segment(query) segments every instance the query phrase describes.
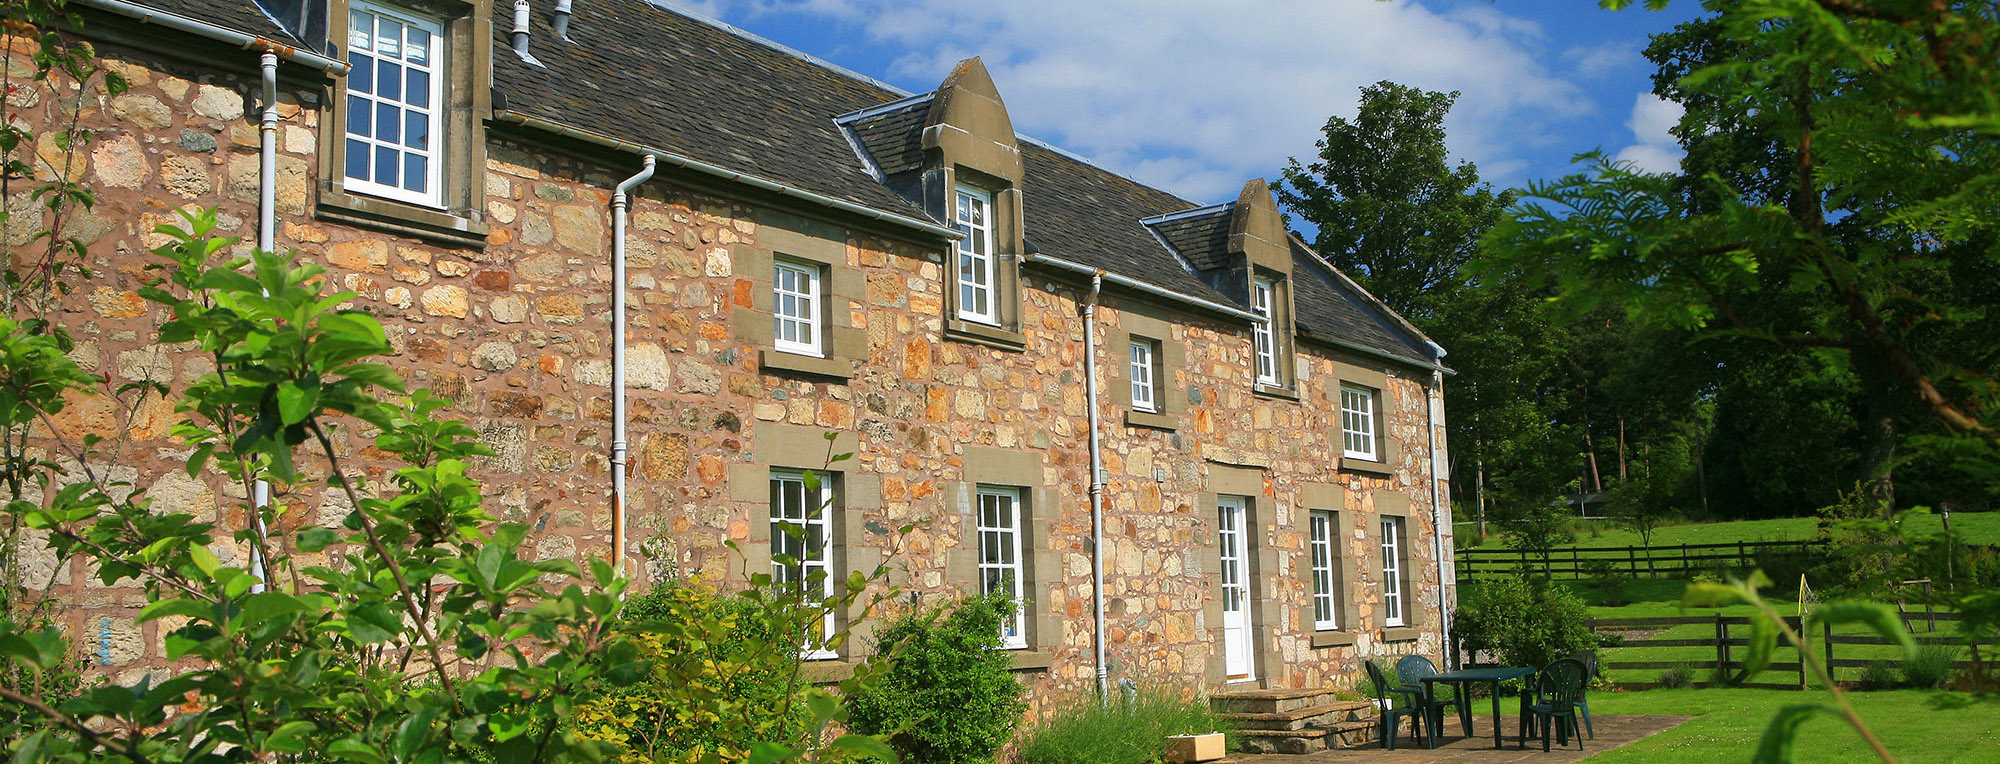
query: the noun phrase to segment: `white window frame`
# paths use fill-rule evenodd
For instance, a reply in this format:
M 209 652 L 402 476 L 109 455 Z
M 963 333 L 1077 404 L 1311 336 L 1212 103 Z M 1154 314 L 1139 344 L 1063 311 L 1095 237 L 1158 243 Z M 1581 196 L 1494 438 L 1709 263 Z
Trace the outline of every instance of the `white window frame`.
M 1275 339 L 1274 296 L 1276 282 L 1271 278 L 1258 277 L 1253 280 L 1252 291 L 1252 312 L 1264 319 L 1253 327 L 1254 363 L 1257 383 L 1276 386 L 1283 384 L 1278 365 L 1278 356 Z
M 774 324 L 773 347 L 779 351 L 824 358 L 824 342 L 822 282 L 822 268 L 817 264 L 787 259 L 773 259 L 773 299 L 772 308 Z
M 1335 513 L 1323 510 L 1313 510 L 1308 513 L 1310 562 L 1313 584 L 1314 630 L 1319 631 L 1338 630 L 1338 599 L 1335 591 L 1334 548 L 1337 524 Z
M 960 185 L 955 189 L 954 218 L 957 229 L 966 235 L 956 244 L 956 259 L 953 270 L 957 299 L 957 316 L 961 319 L 999 326 L 996 255 L 994 247 L 993 195 L 981 189 Z
M 1155 358 L 1158 350 L 1154 341 L 1134 336 L 1131 340 L 1130 357 L 1131 406 L 1134 410 L 1157 413 L 1159 409 L 1157 391 Z
M 773 585 L 784 586 L 810 582 L 814 573 L 822 574 L 815 594 L 820 601 L 832 596 L 833 588 L 831 512 L 834 493 L 828 475 L 815 473 L 817 485 L 809 485 L 805 470 L 773 470 L 770 474 L 771 497 L 769 511 Z M 835 632 L 834 614 L 830 609 L 822 615 L 821 633 L 801 646 L 801 657 L 808 660 L 836 659 L 838 654 L 827 646 Z M 804 531 L 803 536 L 795 537 L 785 532 L 785 525 L 795 525 Z M 788 566 L 777 558 L 789 554 L 797 559 L 797 564 Z M 812 544 L 815 530 L 818 534 L 818 545 Z
M 349 124 L 337 126 L 345 143 L 341 171 L 344 190 L 443 209 L 442 171 L 444 139 L 445 31 L 443 22 L 368 2 L 355 2 L 350 5 L 348 24 L 348 56 L 357 68 L 378 61 L 375 27 L 377 17 L 429 34 L 428 73 L 429 105 L 415 108 L 408 100 L 407 76 L 400 86 L 398 100 L 381 96 L 379 68 L 370 82 L 375 93 L 358 92 L 353 74 L 348 75 L 343 116 Z M 380 147 L 395 150 L 399 181 L 407 170 L 406 157 L 417 154 L 425 159 L 425 179 L 422 191 L 374 181 L 372 170 Z M 428 147 L 419 149 L 401 141 L 408 131 L 407 113 L 428 109 L 427 127 Z M 378 104 L 398 108 L 398 142 L 379 140 Z M 358 144 L 372 173 L 364 179 L 347 174 Z M 367 135 L 360 135 L 350 129 L 356 119 L 366 120 Z M 365 38 L 360 34 L 356 23 L 366 18 L 371 27 Z M 425 70 L 403 59 L 396 62 L 400 72 L 408 69 Z M 398 39 L 399 51 L 408 50 L 403 38 Z M 357 104 L 365 107 L 367 114 L 358 114 Z
M 978 571 L 982 594 L 991 594 L 1003 585 L 1012 599 L 1014 611 L 1001 622 L 1000 649 L 1027 649 L 1025 568 L 1022 563 L 1023 493 L 1019 488 L 981 485 L 977 490 L 977 535 L 979 546 Z
M 1380 439 L 1377 430 L 1377 410 L 1379 406 L 1379 392 L 1373 389 L 1350 385 L 1342 385 L 1340 389 L 1340 415 L 1343 457 L 1371 461 L 1381 461 Z
M 1382 598 L 1384 609 L 1383 626 L 1388 627 L 1406 626 L 1406 606 L 1403 589 L 1401 551 L 1404 543 L 1403 532 L 1403 517 L 1382 517 L 1380 525 L 1381 530 L 1382 566 L 1383 571 Z

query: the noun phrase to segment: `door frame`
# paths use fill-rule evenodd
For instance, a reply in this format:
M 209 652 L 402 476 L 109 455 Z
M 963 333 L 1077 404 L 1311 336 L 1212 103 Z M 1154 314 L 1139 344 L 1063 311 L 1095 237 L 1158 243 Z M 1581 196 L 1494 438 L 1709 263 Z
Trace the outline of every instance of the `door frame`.
M 1254 589 L 1250 575 L 1250 501 L 1248 497 L 1221 494 L 1216 500 L 1217 524 L 1217 542 L 1223 619 L 1220 646 L 1223 653 L 1224 679 L 1226 683 L 1256 681 Z M 1232 588 L 1237 592 L 1235 611 L 1229 607 Z M 1233 655 L 1241 653 L 1241 667 L 1234 665 Z M 1234 540 L 1233 555 L 1229 541 Z

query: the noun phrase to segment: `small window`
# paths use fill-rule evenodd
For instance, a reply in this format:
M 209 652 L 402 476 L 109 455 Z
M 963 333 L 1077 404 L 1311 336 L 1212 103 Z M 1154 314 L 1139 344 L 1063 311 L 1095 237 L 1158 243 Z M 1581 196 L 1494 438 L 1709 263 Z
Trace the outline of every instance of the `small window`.
M 1264 320 L 1256 324 L 1253 330 L 1255 357 L 1256 381 L 1260 384 L 1275 386 L 1282 384 L 1279 369 L 1274 330 L 1273 299 L 1275 284 L 1271 279 L 1259 277 L 1253 282 L 1252 311 Z
M 356 192 L 436 207 L 443 207 L 440 179 L 442 69 L 442 25 L 438 22 L 357 2 L 349 13 L 349 56 L 352 67 L 346 79 L 345 187 Z
M 965 235 L 957 245 L 958 258 L 957 269 L 958 298 L 957 313 L 959 318 L 994 325 L 999 324 L 997 307 L 993 225 L 991 217 L 992 197 L 985 192 L 967 187 L 959 187 L 956 194 L 956 226 Z
M 1131 401 L 1133 409 L 1146 412 L 1157 412 L 1159 408 L 1156 392 L 1156 346 L 1154 341 L 1135 337 L 1131 339 L 1130 352 Z
M 1334 538 L 1335 518 L 1332 512 L 1315 510 L 1309 514 L 1310 536 L 1310 555 L 1313 587 L 1314 630 L 1327 631 L 1338 629 L 1337 608 L 1338 603 L 1334 588 Z
M 1021 494 L 1020 489 L 981 486 L 978 490 L 979 511 L 977 531 L 980 550 L 978 567 L 982 594 L 1005 591 L 1012 598 L 1013 610 L 1001 623 L 1000 645 L 1003 649 L 1023 649 L 1027 647 L 1025 627 L 1025 593 L 1023 569 L 1021 562 Z
M 833 591 L 831 532 L 828 520 L 833 500 L 831 488 L 821 475 L 810 480 L 805 472 L 773 471 L 770 478 L 770 529 L 773 581 L 779 586 L 796 588 L 803 595 L 806 607 L 818 607 Z M 829 608 L 822 616 L 818 634 L 808 635 L 801 647 L 803 658 L 824 659 L 838 657 L 828 646 L 834 634 L 834 614 Z
M 1400 627 L 1406 624 L 1403 596 L 1402 568 L 1403 522 L 1399 517 L 1384 517 L 1381 521 L 1381 539 L 1383 562 L 1382 602 L 1384 610 L 1383 625 L 1389 627 Z
M 1371 461 L 1380 461 L 1380 451 L 1377 445 L 1375 422 L 1375 390 L 1351 386 L 1342 386 L 1340 396 L 1343 457 Z
M 774 346 L 781 351 L 814 356 L 824 356 L 822 339 L 821 271 L 819 267 L 791 261 L 775 261 L 773 283 Z

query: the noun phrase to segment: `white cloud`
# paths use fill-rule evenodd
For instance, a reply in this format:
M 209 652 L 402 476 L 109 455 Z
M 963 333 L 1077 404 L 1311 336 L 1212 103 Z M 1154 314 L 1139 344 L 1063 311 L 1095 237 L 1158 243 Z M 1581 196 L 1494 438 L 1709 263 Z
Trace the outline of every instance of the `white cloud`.
M 887 75 L 904 82 L 935 83 L 962 57 L 981 55 L 998 83 L 1017 129 L 1198 201 L 1230 200 L 1249 177 L 1274 178 L 1289 156 L 1309 160 L 1329 115 L 1352 116 L 1361 87 L 1385 79 L 1428 89 L 1463 93 L 1447 124 L 1452 153 L 1480 164 L 1486 179 L 1501 184 L 1522 180 L 1505 174 L 1526 166 L 1520 149 L 1559 141 L 1566 122 L 1595 108 L 1581 88 L 1545 63 L 1561 59 L 1539 24 L 1478 5 L 1441 13 L 1414 2 L 1265 2 L 1201 0 L 1017 0 L 971 4 L 958 0 L 700 0 L 727 20 L 774 13 L 805 14 L 860 29 L 869 42 L 900 51 Z
M 1685 110 L 1680 104 L 1667 101 L 1649 92 L 1638 93 L 1626 124 L 1636 142 L 1620 150 L 1614 157 L 1619 160 L 1633 162 L 1646 171 L 1658 173 L 1677 172 L 1684 154 L 1670 130 L 1677 126 Z

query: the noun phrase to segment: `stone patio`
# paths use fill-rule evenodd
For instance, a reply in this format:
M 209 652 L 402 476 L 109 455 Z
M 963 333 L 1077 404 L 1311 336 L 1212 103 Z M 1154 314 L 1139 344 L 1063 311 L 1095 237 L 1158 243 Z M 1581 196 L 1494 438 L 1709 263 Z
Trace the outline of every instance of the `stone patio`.
M 1552 750 L 1544 754 L 1538 737 L 1531 740 L 1526 750 L 1516 747 L 1517 719 L 1510 714 L 1502 722 L 1506 736 L 1506 748 L 1496 750 L 1493 746 L 1491 718 L 1484 716 L 1474 718 L 1474 735 L 1469 738 L 1456 736 L 1461 730 L 1456 719 L 1449 719 L 1444 730 L 1451 737 L 1441 737 L 1439 749 L 1426 749 L 1406 735 L 1398 740 L 1398 748 L 1392 751 L 1374 747 L 1327 750 L 1295 755 L 1275 754 L 1246 756 L 1229 760 L 1229 764 L 1338 764 L 1350 762 L 1374 764 L 1566 764 L 1583 760 L 1593 754 L 1616 748 L 1677 726 L 1694 717 L 1674 715 L 1598 715 L 1594 717 L 1596 739 L 1585 738 L 1583 751 L 1578 751 L 1574 741 L 1566 748 L 1557 748 L 1551 739 Z

